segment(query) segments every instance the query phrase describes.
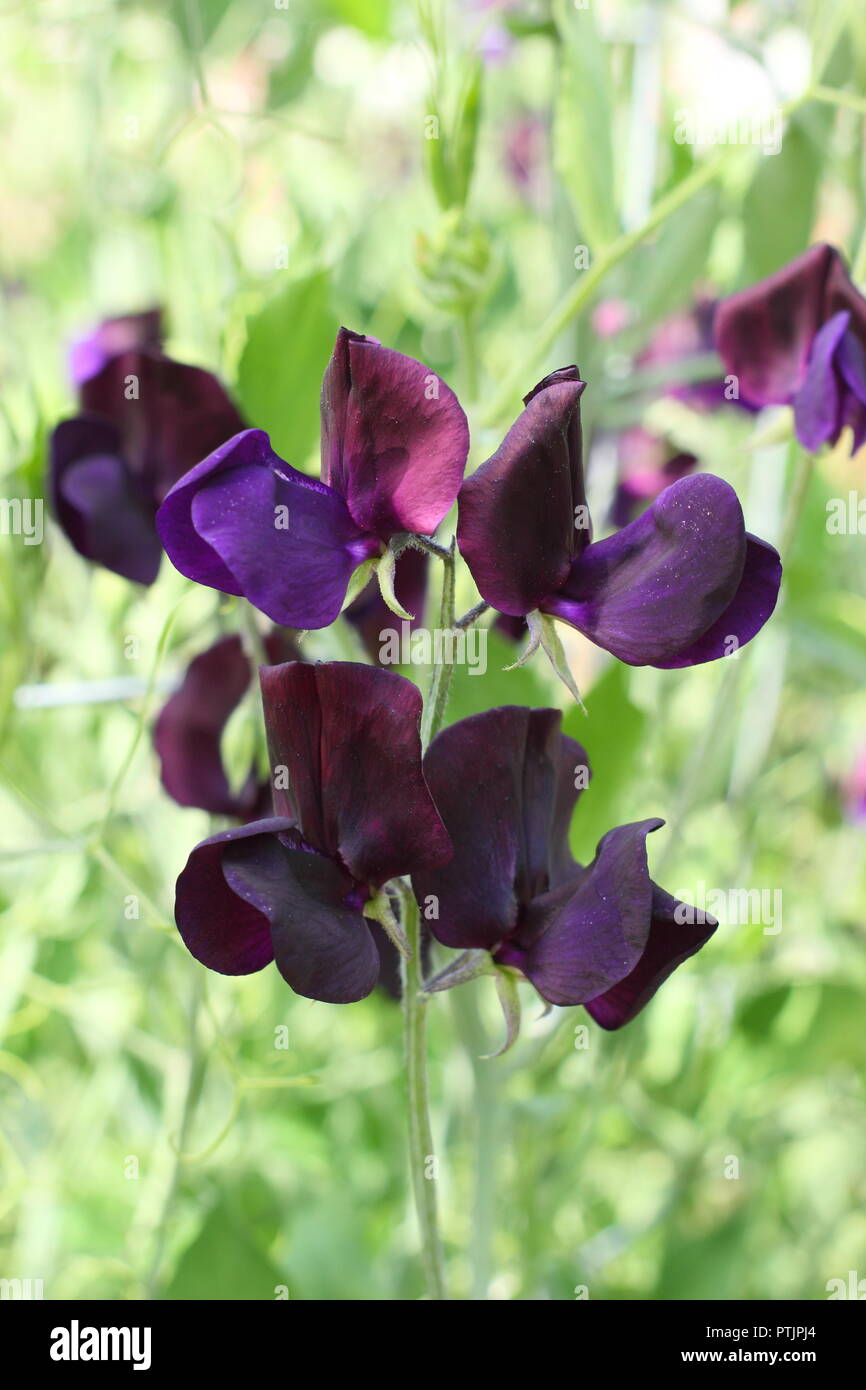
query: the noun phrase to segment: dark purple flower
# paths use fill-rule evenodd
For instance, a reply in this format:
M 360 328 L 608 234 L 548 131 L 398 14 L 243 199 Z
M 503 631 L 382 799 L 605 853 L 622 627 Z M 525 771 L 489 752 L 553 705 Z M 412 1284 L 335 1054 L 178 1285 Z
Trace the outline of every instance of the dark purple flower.
M 412 886 L 421 905 L 435 898 L 439 916 L 431 915 L 430 926 L 439 941 L 451 948 L 487 950 L 498 964 L 517 968 L 551 1004 L 585 1006 L 600 1025 L 613 1030 L 632 1020 L 678 965 L 701 948 L 716 929 L 715 920 L 680 903 L 651 881 L 647 865 L 645 837 L 664 823 L 652 819 L 611 829 L 600 842 L 593 863 L 583 867 L 573 860 L 569 846 L 569 825 L 576 802 L 590 775 L 586 752 L 579 744 L 561 733 L 561 712 L 504 706 L 466 719 L 438 734 L 424 758 L 425 775 L 454 845 L 454 857 L 444 866 L 415 873 Z
M 162 312 L 158 307 L 142 312 L 113 317 L 103 321 L 88 334 L 73 342 L 69 356 L 70 374 L 74 385 L 79 388 L 82 383 L 99 373 L 111 357 L 131 350 L 144 350 L 161 353 L 163 346 Z
M 370 659 L 380 664 L 383 632 L 394 628 L 395 616 L 383 598 L 375 577 L 345 610 L 343 616 L 357 632 Z M 409 630 L 413 631 L 423 623 L 429 565 L 427 553 L 408 546 L 396 559 L 394 589 L 396 598 L 401 607 L 413 615 Z
M 270 782 L 262 784 L 253 765 L 240 790 L 232 791 L 221 755 L 221 738 L 229 719 L 246 694 L 253 676 L 253 666 L 237 633 L 224 637 L 192 660 L 177 691 L 169 699 L 158 716 L 154 729 L 154 746 L 160 761 L 161 783 L 168 794 L 182 806 L 199 808 L 215 815 L 226 815 L 245 822 L 272 813 Z M 293 641 L 285 634 L 273 632 L 263 640 L 269 660 L 275 663 L 301 659 Z
M 536 611 L 564 620 L 626 663 L 667 668 L 692 665 L 724 656 L 751 640 L 773 613 L 782 571 L 777 551 L 745 531 L 742 509 L 733 488 L 720 478 L 704 474 L 675 482 L 634 522 L 604 540 L 592 542 L 584 488 L 579 400 L 585 386 L 573 366 L 547 376 L 526 399 L 526 407 L 497 452 L 464 483 L 459 500 L 458 542 L 483 599 L 501 612 L 518 618 Z
M 423 776 L 419 732 L 421 697 L 416 687 L 398 674 L 352 663 L 290 664 L 261 668 L 262 695 L 273 773 L 274 817 L 212 836 L 194 849 L 177 883 L 176 920 L 186 946 L 203 965 L 226 975 L 253 973 L 273 961 L 294 992 L 327 1002 L 351 1002 L 369 995 L 380 974 L 380 955 L 363 910 L 391 878 L 444 864 L 453 850 Z
M 207 371 L 173 361 L 155 351 L 132 349 L 118 353 L 80 383 L 80 414 L 57 425 L 51 439 L 51 485 L 56 516 L 78 553 L 133 581 L 148 585 L 156 579 L 162 552 L 155 526 L 156 509 L 174 484 L 203 455 L 243 427 L 243 421 L 216 378 Z
M 352 573 L 364 561 L 381 556 L 390 538 L 408 533 L 431 534 L 455 501 L 465 467 L 469 438 L 465 415 L 451 389 L 418 362 L 342 328 L 322 384 L 322 479 L 314 480 L 279 459 L 262 430 L 249 430 L 228 441 L 197 466 L 172 490 L 159 512 L 158 525 L 166 551 L 179 571 L 196 581 L 244 597 L 278 624 L 304 629 L 327 627 L 341 612 Z
M 866 302 L 851 281 L 841 255 L 830 245 L 820 243 L 763 281 L 721 302 L 715 316 L 715 340 L 728 372 L 737 377 L 741 397 L 756 407 L 774 404 L 793 405 L 797 437 L 805 448 L 815 452 L 824 443 L 835 444 L 845 426 L 852 428 L 854 451 L 866 441 Z

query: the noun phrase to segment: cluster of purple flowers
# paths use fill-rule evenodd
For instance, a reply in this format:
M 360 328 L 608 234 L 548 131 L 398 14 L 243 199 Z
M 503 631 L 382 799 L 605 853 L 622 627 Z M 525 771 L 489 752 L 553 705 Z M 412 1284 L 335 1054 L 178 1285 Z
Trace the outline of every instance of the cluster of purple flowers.
M 73 363 L 81 410 L 53 432 L 51 466 L 56 516 L 78 552 L 141 584 L 154 581 L 163 548 L 181 574 L 223 593 L 243 597 L 272 622 L 260 679 L 272 775 L 264 781 L 255 767 L 233 792 L 220 755 L 222 730 L 252 683 L 253 667 L 239 637 L 229 634 L 195 659 L 154 729 L 164 786 L 177 801 L 236 821 L 195 847 L 177 883 L 176 917 L 183 940 L 199 962 L 225 974 L 247 974 L 273 962 L 296 993 L 329 1002 L 356 1001 L 371 992 L 382 973 L 381 904 L 399 913 L 393 880 L 409 879 L 432 935 L 445 947 L 485 952 L 492 965 L 518 971 L 553 1005 L 583 1004 L 604 1028 L 617 1028 L 634 1017 L 674 968 L 704 945 L 716 924 L 687 912 L 649 877 L 645 839 L 661 820 L 622 825 L 603 835 L 591 864 L 577 864 L 569 851 L 570 819 L 590 772 L 586 751 L 563 733 L 558 711 L 505 706 L 448 726 L 422 751 L 420 692 L 403 676 L 352 662 L 306 663 L 295 642 L 299 631 L 330 626 L 344 611 L 374 659 L 387 599 L 419 617 L 426 589 L 429 542 L 456 501 L 458 546 L 484 602 L 509 625 L 556 618 L 629 665 L 680 668 L 718 659 L 753 639 L 773 612 L 782 575 L 775 548 L 746 531 L 738 495 L 724 479 L 682 467 L 667 486 L 645 490 L 649 505 L 603 540 L 594 540 L 585 492 L 581 408 L 585 384 L 573 365 L 548 374 L 525 398 L 525 407 L 492 457 L 464 479 L 469 443 L 467 419 L 453 391 L 422 363 L 342 328 L 322 382 L 320 478 L 313 478 L 277 457 L 264 431 L 246 426 L 215 376 L 165 356 L 158 313 L 113 320 L 77 348 Z M 857 446 L 866 439 L 866 307 L 833 248 L 820 245 L 763 283 L 701 312 L 700 343 L 710 332 L 747 408 L 792 404 L 798 437 L 809 450 L 836 441 L 847 425 Z M 721 393 L 721 380 L 695 388 L 702 409 Z M 377 568 L 392 575 L 379 594 Z

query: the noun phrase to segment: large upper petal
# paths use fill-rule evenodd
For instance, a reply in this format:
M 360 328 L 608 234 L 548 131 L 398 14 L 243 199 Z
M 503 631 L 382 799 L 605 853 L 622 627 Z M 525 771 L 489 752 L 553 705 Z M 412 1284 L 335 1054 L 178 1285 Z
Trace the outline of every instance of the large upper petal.
M 131 471 L 121 451 L 122 447 L 118 429 L 110 422 L 88 413 L 61 422 L 52 433 L 50 455 L 52 498 L 58 520 L 71 543 L 81 555 L 130 580 L 147 585 L 156 580 L 162 553 L 154 522 L 155 502 Z
M 372 538 L 362 536 L 349 514 L 345 502 L 333 490 L 290 467 L 275 454 L 264 431 L 250 429 L 233 437 L 190 471 L 170 490 L 157 515 L 157 526 L 167 553 L 178 570 L 197 582 L 244 597 L 278 624 L 303 629 L 325 627 L 339 615 L 353 569 L 379 547 Z
M 373 340 L 341 329 L 323 380 L 321 400 L 322 430 L 322 479 L 344 497 L 357 526 L 386 540 L 399 531 L 432 534 L 452 506 L 462 482 L 469 445 L 469 432 L 465 415 L 453 391 L 434 373 L 420 363 Z
M 463 483 L 459 500 L 458 543 L 482 597 L 502 613 L 524 617 L 564 583 L 573 560 L 589 540 L 589 528 L 575 523 L 586 518 L 575 509 L 585 505 L 581 450 L 580 398 L 584 387 L 576 368 L 565 368 L 545 379 L 527 398 L 526 408 L 508 433 L 498 451 Z
M 338 857 L 357 881 L 381 884 L 387 879 L 444 862 L 451 854 L 451 844 L 422 773 L 419 727 L 422 705 L 420 693 L 413 683 L 392 672 L 348 662 L 305 664 L 291 662 L 261 669 L 263 704 L 273 770 L 287 770 L 288 789 L 281 789 L 279 774 L 274 779 L 275 805 L 296 819 L 307 841 L 323 852 Z
M 778 588 L 779 561 L 771 547 L 747 541 L 740 503 L 733 488 L 720 478 L 704 474 L 680 480 L 664 490 L 648 510 L 619 532 L 589 547 L 575 562 L 561 591 L 542 604 L 543 610 L 572 624 L 601 646 L 629 664 L 666 666 L 690 664 L 724 654 L 723 637 L 734 636 L 740 645 L 754 635 L 772 610 Z M 707 652 L 700 652 L 705 637 Z
M 653 883 L 652 916 L 649 935 L 642 954 L 630 973 L 601 995 L 585 1002 L 586 1009 L 602 1027 L 611 1030 L 621 1027 L 636 1016 L 675 969 L 704 945 L 716 930 L 717 921 L 707 913 L 699 921 L 700 914 L 691 913 L 697 920 L 677 922 L 675 915 L 676 909 L 684 905 Z
M 438 916 L 429 920 L 434 935 L 447 946 L 491 948 L 516 930 L 523 905 L 574 869 L 567 843 L 570 815 L 586 779 L 579 771 L 589 766 L 581 745 L 560 734 L 561 712 L 506 706 L 470 717 L 442 731 L 427 750 L 424 765 L 429 785 L 454 846 L 453 858 L 442 868 L 413 875 L 413 889 L 422 906 L 431 895 L 437 900 Z

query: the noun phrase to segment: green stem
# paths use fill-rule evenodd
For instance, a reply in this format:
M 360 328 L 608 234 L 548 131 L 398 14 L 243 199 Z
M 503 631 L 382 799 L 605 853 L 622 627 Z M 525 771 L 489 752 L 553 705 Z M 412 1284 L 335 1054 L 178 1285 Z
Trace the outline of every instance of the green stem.
M 780 552 L 784 563 L 793 544 L 805 504 L 814 465 L 814 455 L 802 450 L 796 464 L 792 479 L 791 488 L 779 545 Z
M 204 995 L 205 979 L 203 970 L 196 968 L 189 1017 L 189 1055 L 187 1080 L 170 1181 L 165 1194 L 155 1233 L 153 1254 L 146 1282 L 146 1296 L 150 1301 L 156 1298 L 164 1257 L 173 1206 L 180 1185 L 182 1169 L 186 1156 L 190 1131 L 204 1080 L 205 1062 L 200 1047 L 198 1034 L 200 1009 Z
M 528 351 L 522 354 L 519 367 L 504 380 L 482 419 L 484 425 L 495 426 L 512 407 L 532 369 L 537 367 L 563 331 L 589 301 L 603 280 L 629 254 L 699 192 L 718 178 L 727 164 L 741 153 L 752 153 L 749 147 L 722 147 L 698 164 L 689 175 L 656 202 L 641 225 L 615 239 L 598 257 L 548 317 Z M 782 108 L 783 117 L 787 118 L 808 100 L 813 99 L 851 105 L 847 94 L 816 88 L 800 97 L 793 99 Z
M 436 1181 L 436 1162 L 429 1116 L 426 1035 L 426 1018 L 427 1002 L 422 993 L 421 937 L 419 909 L 411 888 L 401 883 L 401 907 L 404 927 L 411 954 L 403 963 L 403 989 L 402 993 L 407 1080 L 410 1171 L 421 1240 L 423 1266 L 429 1299 L 440 1301 L 446 1299 L 442 1252 L 438 1228 Z
M 471 1065 L 473 1077 L 474 1180 L 471 1249 L 473 1301 L 487 1301 L 493 1270 L 493 1242 L 496 1212 L 496 1171 L 500 1148 L 500 1118 L 499 1097 L 502 1069 L 481 1056 L 487 1048 L 487 1040 L 478 1012 L 477 981 L 451 990 L 450 997 L 457 1029 Z
M 434 664 L 431 683 L 422 718 L 421 729 L 422 745 L 425 749 L 440 730 L 444 720 L 453 672 L 453 661 L 441 661 Z M 443 582 L 439 624 L 441 633 L 449 631 L 455 626 L 455 543 L 452 539 L 447 558 L 443 558 Z
M 809 91 L 806 98 L 822 103 L 851 110 L 866 116 L 866 97 L 843 90 L 830 88 L 820 85 L 815 85 Z

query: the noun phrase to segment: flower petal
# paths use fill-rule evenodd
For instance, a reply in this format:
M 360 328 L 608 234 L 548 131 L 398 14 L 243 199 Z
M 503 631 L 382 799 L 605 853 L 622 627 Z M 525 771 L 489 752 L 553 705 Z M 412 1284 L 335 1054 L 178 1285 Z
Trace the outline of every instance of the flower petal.
M 451 844 L 422 774 L 419 726 L 422 704 L 418 688 L 398 674 L 349 662 L 309 664 L 291 663 L 261 669 L 263 705 L 273 769 L 287 769 L 288 790 L 282 790 L 275 776 L 275 804 L 296 819 L 309 843 L 324 853 L 338 857 L 357 881 L 380 885 L 388 879 L 444 862 L 451 854 Z
M 221 832 L 206 839 L 192 851 L 176 885 L 175 917 L 183 941 L 193 956 L 208 968 L 227 975 L 249 974 L 264 968 L 274 957 L 268 920 L 262 911 L 236 895 L 224 877 L 222 865 L 225 853 L 235 842 L 251 839 L 262 842 L 264 854 L 271 853 L 277 832 L 292 830 L 293 823 L 285 818 L 272 818 Z
M 108 318 L 89 333 L 72 344 L 69 356 L 69 370 L 74 384 L 78 386 L 101 370 L 111 356 L 134 349 L 144 349 L 160 353 L 162 346 L 163 334 L 161 309 L 156 308 L 146 311 Z
M 707 913 L 702 921 L 677 923 L 674 912 L 682 904 L 653 883 L 652 918 L 649 936 L 642 955 L 630 974 L 600 996 L 586 1002 L 585 1006 L 597 1023 L 609 1030 L 620 1028 L 639 1013 L 674 970 L 703 946 L 715 932 L 718 922 Z
M 167 553 L 177 569 L 197 582 L 244 597 L 278 624 L 303 629 L 325 627 L 339 615 L 353 569 L 378 548 L 376 542 L 361 536 L 340 497 L 329 488 L 288 466 L 273 452 L 265 432 L 250 429 L 232 438 L 186 474 L 170 493 L 157 514 L 157 526 Z
M 589 541 L 589 526 L 578 526 L 578 507 L 585 507 L 581 446 L 580 400 L 584 387 L 576 368 L 566 368 L 545 379 L 527 398 L 527 407 L 509 431 L 499 450 L 464 483 L 459 497 L 458 543 L 482 597 L 501 612 L 518 618 L 534 610 L 566 580 L 572 561 Z
M 662 669 L 680 668 L 698 664 L 732 655 L 751 640 L 763 627 L 774 611 L 778 597 L 782 574 L 781 560 L 775 547 L 746 532 L 746 556 L 741 580 L 732 601 L 717 620 L 695 641 L 667 660 L 657 660 L 653 664 Z
M 827 441 L 838 437 L 842 424 L 841 388 L 836 369 L 836 357 L 848 329 L 850 315 L 846 312 L 840 312 L 829 319 L 816 334 L 804 379 L 794 398 L 795 425 L 797 437 L 806 449 L 815 452 Z
M 469 424 L 452 390 L 424 365 L 365 337 L 341 328 L 322 386 L 322 479 L 345 499 L 358 528 L 384 539 L 402 531 L 431 535 L 454 503 L 462 480 L 469 448 Z
M 82 407 L 112 421 L 120 432 L 123 454 L 133 474 L 148 486 L 156 505 L 187 470 L 244 427 L 244 422 L 214 374 L 153 352 L 127 351 L 109 359 L 103 369 L 81 385 Z
M 268 920 L 276 965 L 284 979 L 298 995 L 330 1003 L 349 1003 L 362 999 L 372 991 L 378 979 L 380 967 L 379 952 L 360 908 L 354 883 L 343 867 L 331 859 L 302 847 L 296 831 L 274 836 L 237 839 L 224 850 L 222 866 L 226 883 L 238 897 Z
M 832 271 L 835 283 L 840 269 L 847 280 L 837 252 L 827 244 L 820 244 L 758 283 L 722 301 L 717 308 L 714 323 L 715 341 L 728 373 L 738 377 L 740 396 L 757 406 L 789 403 L 802 383 L 815 335 L 827 316 L 846 305 L 841 303 L 827 309 L 827 284 Z
M 436 898 L 439 916 L 430 920 L 431 931 L 443 944 L 457 948 L 491 948 L 516 931 L 522 906 L 564 874 L 575 872 L 567 842 L 569 818 L 579 793 L 576 770 L 588 766 L 584 749 L 560 734 L 561 712 L 506 706 L 464 719 L 440 733 L 425 755 L 424 769 L 432 793 L 454 846 L 454 857 L 443 868 L 413 875 L 413 888 L 422 908 L 429 897 Z
M 639 518 L 615 534 L 589 547 L 575 562 L 561 591 L 542 605 L 542 610 L 565 620 L 620 659 L 632 665 L 676 665 L 679 657 L 713 629 L 735 600 L 743 578 L 747 545 L 741 506 L 733 488 L 721 479 L 705 473 L 672 483 Z
M 154 525 L 154 504 L 130 471 L 120 452 L 120 439 L 115 426 L 92 415 L 83 415 L 61 422 L 53 432 L 51 442 L 51 468 L 53 503 L 60 525 L 79 554 L 132 581 L 149 586 L 156 579 L 161 558 L 161 549 Z
M 607 833 L 599 843 L 594 862 L 576 877 L 569 892 L 562 888 L 551 895 L 549 905 L 542 900 L 533 905 L 541 925 L 520 967 L 546 1000 L 557 1005 L 576 1005 L 598 997 L 630 974 L 644 953 L 651 926 L 652 886 L 648 871 L 645 840 L 648 833 L 659 828 L 664 821 L 653 819 L 619 827 Z
M 221 736 L 230 716 L 240 703 L 250 684 L 252 669 L 239 636 L 232 635 L 222 639 L 190 663 L 181 685 L 162 709 L 154 728 L 154 745 L 161 764 L 161 779 L 165 789 L 180 805 L 200 808 L 214 814 L 243 816 L 246 803 L 255 795 L 255 783 L 246 789 L 247 795 L 233 793 L 224 770 L 221 754 Z

